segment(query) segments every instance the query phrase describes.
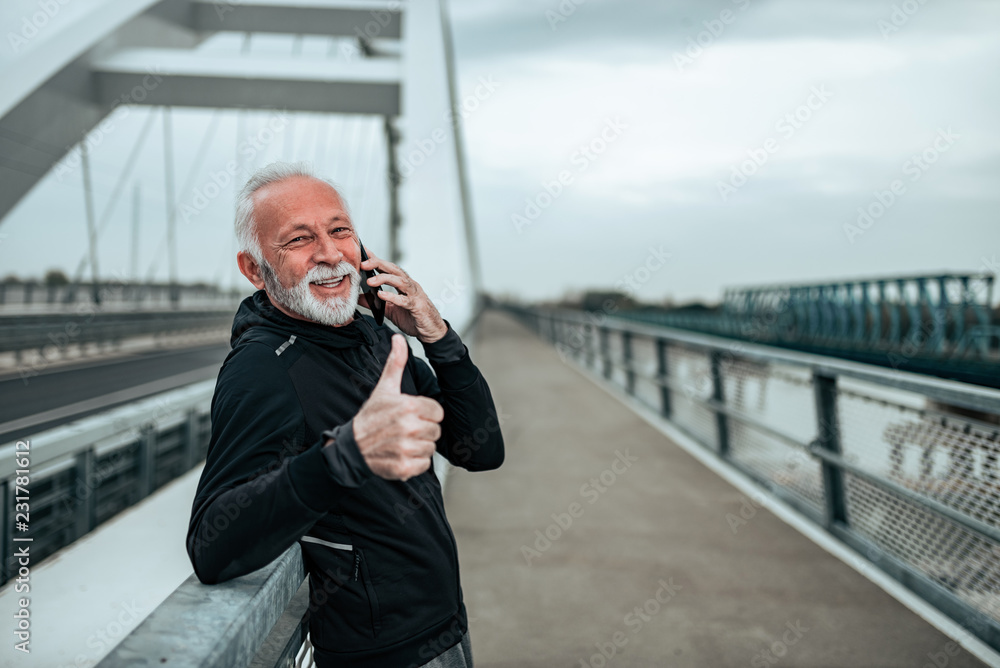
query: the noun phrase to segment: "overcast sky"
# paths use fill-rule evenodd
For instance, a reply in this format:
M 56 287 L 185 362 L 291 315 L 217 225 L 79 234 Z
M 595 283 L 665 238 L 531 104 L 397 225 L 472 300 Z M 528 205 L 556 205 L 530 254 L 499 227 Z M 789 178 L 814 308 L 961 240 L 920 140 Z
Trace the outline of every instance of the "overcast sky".
M 911 15 L 893 13 L 894 2 L 764 1 L 714 2 L 583 2 L 570 16 L 559 15 L 556 0 L 516 3 L 516 8 L 468 0 L 451 0 L 464 91 L 471 91 L 480 77 L 493 77 L 500 86 L 466 122 L 478 227 L 486 254 L 486 279 L 491 288 L 535 296 L 555 295 L 566 289 L 609 286 L 628 277 L 638 298 L 717 299 L 723 286 L 952 271 L 996 271 L 1000 239 L 1000 2 L 927 2 Z M 562 170 L 569 170 L 573 183 L 527 226 L 512 221 Z M 573 154 L 599 136 L 609 119 L 619 119 L 626 129 L 584 170 Z M 858 227 L 858 207 L 880 210 L 874 193 L 890 189 L 895 179 L 902 194 L 865 228 Z M 742 186 L 728 189 L 744 175 L 732 173 L 753 153 L 759 158 L 768 138 L 774 151 L 740 171 L 751 172 Z M 660 270 L 642 271 L 654 247 L 671 254 Z M 927 150 L 934 164 L 906 162 Z M 954 135 L 947 141 L 936 139 L 942 129 Z
M 717 299 L 725 286 L 957 271 L 997 271 L 1000 255 L 1000 2 L 773 1 L 548 1 L 485 3 L 480 0 L 450 0 L 462 95 L 470 110 L 465 120 L 469 166 L 486 286 L 491 292 L 545 299 L 588 288 L 623 288 L 643 301 Z M 78 173 L 59 180 L 50 174 L 0 226 L 0 272 L 39 276 L 49 267 L 77 268 L 85 241 Z M 382 167 L 377 134 L 361 118 L 316 121 L 314 117 L 294 120 L 296 142 L 314 147 L 322 135 L 331 148 L 316 158 L 354 188 L 355 213 L 376 222 L 385 218 L 383 202 L 373 200 L 362 215 L 357 209 Z M 229 258 L 230 194 L 216 199 L 180 228 L 182 279 L 232 281 Z M 93 152 L 97 186 L 105 202 L 148 111 L 138 108 Z M 130 192 L 102 236 L 102 270 L 128 270 Z M 144 164 L 143 209 L 162 220 L 162 151 L 156 124 Z M 178 156 L 179 174 L 191 164 L 211 114 L 175 112 L 175 135 L 186 140 Z M 209 145 L 209 162 L 223 163 L 233 155 L 236 141 L 274 120 L 262 114 L 246 116 L 242 129 Z M 144 230 L 140 265 L 147 274 L 160 233 Z M 288 141 L 279 137 L 267 149 L 278 158 Z M 238 44 L 222 39 L 215 48 L 234 50 Z M 255 53 L 272 42 L 254 38 Z M 355 136 L 351 150 L 332 150 Z M 306 42 L 305 49 L 325 50 L 323 43 Z M 39 236 L 39 220 L 52 222 Z

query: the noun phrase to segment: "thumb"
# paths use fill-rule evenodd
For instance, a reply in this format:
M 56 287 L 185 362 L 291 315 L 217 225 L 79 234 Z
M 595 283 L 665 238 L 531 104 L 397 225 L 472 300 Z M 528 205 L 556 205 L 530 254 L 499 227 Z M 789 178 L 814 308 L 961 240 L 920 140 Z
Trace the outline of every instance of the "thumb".
M 399 334 L 393 334 L 391 340 L 391 350 L 379 380 L 373 392 L 385 392 L 400 393 L 401 381 L 404 368 L 408 359 L 408 349 L 404 337 Z

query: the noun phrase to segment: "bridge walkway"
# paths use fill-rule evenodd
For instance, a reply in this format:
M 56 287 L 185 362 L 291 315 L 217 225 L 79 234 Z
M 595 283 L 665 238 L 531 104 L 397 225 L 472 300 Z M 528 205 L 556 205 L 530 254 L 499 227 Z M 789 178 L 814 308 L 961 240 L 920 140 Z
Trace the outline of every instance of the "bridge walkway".
M 738 516 L 748 498 L 571 366 L 560 361 L 557 351 L 504 312 L 485 312 L 474 357 L 488 379 L 502 416 L 507 455 L 503 468 L 487 474 L 453 470 L 446 493 L 448 513 L 459 544 L 463 585 L 478 668 L 577 666 L 730 666 L 869 667 L 980 666 L 984 664 L 867 578 L 762 507 L 734 531 L 726 515 Z

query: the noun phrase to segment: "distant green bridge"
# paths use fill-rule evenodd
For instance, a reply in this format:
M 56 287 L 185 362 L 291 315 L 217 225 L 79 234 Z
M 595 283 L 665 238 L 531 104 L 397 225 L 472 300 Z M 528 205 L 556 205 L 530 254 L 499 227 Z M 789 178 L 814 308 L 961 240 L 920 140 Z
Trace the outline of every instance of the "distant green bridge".
M 993 274 L 946 274 L 938 275 L 877 278 L 831 283 L 734 288 L 726 290 L 720 310 L 700 313 L 638 311 L 615 313 L 617 317 L 799 350 L 992 387 L 1000 387 L 1000 326 L 991 308 L 994 278 Z

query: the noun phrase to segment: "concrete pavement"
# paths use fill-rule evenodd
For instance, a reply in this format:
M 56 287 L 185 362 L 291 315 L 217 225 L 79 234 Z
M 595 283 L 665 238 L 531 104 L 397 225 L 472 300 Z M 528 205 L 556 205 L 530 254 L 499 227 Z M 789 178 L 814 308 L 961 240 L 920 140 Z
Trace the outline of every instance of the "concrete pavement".
M 743 495 L 559 358 L 556 351 L 507 314 L 490 310 L 483 316 L 473 357 L 487 378 L 501 413 L 507 456 L 502 469 L 484 474 L 454 470 L 447 485 L 447 508 L 458 542 L 475 659 L 478 668 L 575 666 L 824 667 L 969 667 L 983 664 L 871 582 L 764 509 L 734 533 L 724 517 L 740 511 Z

